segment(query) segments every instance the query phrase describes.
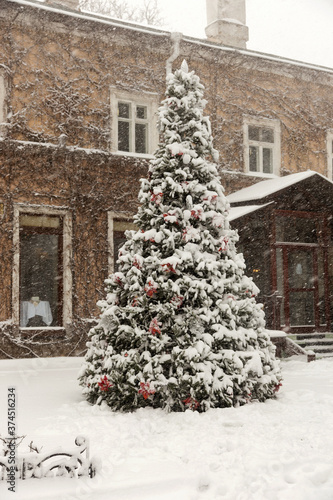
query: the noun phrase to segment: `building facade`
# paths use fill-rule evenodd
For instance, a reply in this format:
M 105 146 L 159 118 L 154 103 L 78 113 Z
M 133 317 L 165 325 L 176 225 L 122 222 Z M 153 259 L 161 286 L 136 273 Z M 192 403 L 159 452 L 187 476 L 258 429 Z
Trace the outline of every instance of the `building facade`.
M 318 173 L 328 193 L 332 178 L 333 150 L 333 70 L 245 50 L 247 33 L 242 2 L 232 16 L 240 16 L 236 27 L 228 26 L 228 40 L 221 39 L 227 19 L 235 19 L 224 10 L 210 9 L 214 2 L 208 2 L 207 40 L 200 40 L 78 11 L 74 4 L 16 0 L 0 0 L 0 215 L 1 289 L 0 312 L 0 356 L 71 355 L 84 352 L 87 332 L 98 314 L 97 301 L 104 295 L 104 280 L 114 269 L 117 251 L 124 237 L 124 231 L 133 227 L 132 217 L 136 213 L 139 180 L 147 174 L 148 163 L 158 143 L 156 112 L 165 92 L 165 73 L 179 66 L 184 58 L 205 85 L 206 112 L 210 117 L 216 149 L 220 152 L 219 171 L 227 195 L 264 181 L 274 182 L 308 170 Z M 304 227 L 317 226 L 326 250 L 319 250 L 313 260 L 313 280 L 317 281 L 322 269 L 325 276 L 325 329 L 329 330 L 332 305 L 332 206 L 327 197 L 312 217 L 310 204 L 302 206 L 302 195 L 293 191 L 295 198 L 291 204 L 279 205 L 279 210 L 305 212 L 300 217 Z M 290 328 L 292 306 L 282 311 L 289 315 L 287 324 L 277 323 L 278 312 L 265 300 L 269 326 Z M 264 294 L 281 297 L 278 279 L 270 268 Z M 244 217 L 235 217 L 234 224 L 239 228 L 242 246 L 249 234 L 242 228 Z M 323 324 L 308 319 L 307 330 L 315 330 Z M 289 297 L 299 289 L 285 286 L 283 290 Z M 321 298 L 321 284 L 313 292 L 313 300 Z M 257 269 L 257 264 L 251 261 L 249 269 Z M 281 259 L 287 262 L 283 249 Z

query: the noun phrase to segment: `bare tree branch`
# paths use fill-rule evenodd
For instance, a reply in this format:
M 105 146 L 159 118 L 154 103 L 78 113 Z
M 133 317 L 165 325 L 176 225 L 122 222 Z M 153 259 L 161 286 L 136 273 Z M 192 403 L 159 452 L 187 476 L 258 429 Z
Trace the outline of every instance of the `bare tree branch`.
M 100 13 L 112 17 L 125 20 L 132 21 L 139 23 L 157 26 L 161 26 L 164 24 L 164 20 L 161 15 L 157 0 L 139 0 L 135 6 L 126 0 L 81 0 L 80 4 L 80 8 L 94 13 Z

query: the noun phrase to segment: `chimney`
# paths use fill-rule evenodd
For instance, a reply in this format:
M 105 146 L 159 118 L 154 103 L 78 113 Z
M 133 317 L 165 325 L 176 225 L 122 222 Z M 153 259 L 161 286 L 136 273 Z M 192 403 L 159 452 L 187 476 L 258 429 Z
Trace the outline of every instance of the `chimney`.
M 246 25 L 246 11 L 245 4 L 246 0 L 206 0 L 207 18 L 207 22 L 208 24 L 205 30 L 208 40 L 214 42 L 224 45 L 231 46 L 237 48 L 246 48 L 246 43 L 249 39 L 248 32 L 248 28 Z

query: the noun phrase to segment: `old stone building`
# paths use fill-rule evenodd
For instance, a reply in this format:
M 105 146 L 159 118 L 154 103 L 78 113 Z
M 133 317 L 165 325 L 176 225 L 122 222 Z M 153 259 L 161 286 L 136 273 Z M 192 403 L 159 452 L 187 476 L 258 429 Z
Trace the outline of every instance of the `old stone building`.
M 206 41 L 79 11 L 74 1 L 0 0 L 0 249 L 1 255 L 0 356 L 70 355 L 83 353 L 88 329 L 98 314 L 96 303 L 103 295 L 104 280 L 114 268 L 117 249 L 123 240 L 124 230 L 132 227 L 132 218 L 136 211 L 139 179 L 146 175 L 148 162 L 158 142 L 155 113 L 164 94 L 166 73 L 179 66 L 184 58 L 205 84 L 206 111 L 211 120 L 216 149 L 220 152 L 219 170 L 227 195 L 262 181 L 273 183 L 287 175 L 310 171 L 320 174 L 310 176 L 314 184 L 308 185 L 296 183 L 299 189 L 284 190 L 281 199 L 276 193 L 262 203 L 253 195 L 250 205 L 269 205 L 269 217 L 275 218 L 274 209 L 288 211 L 295 228 L 290 253 L 296 256 L 298 242 L 305 252 L 288 265 L 288 253 L 273 253 L 289 241 L 273 242 L 265 257 L 271 263 L 260 277 L 269 326 L 294 331 L 305 325 L 307 331 L 329 331 L 332 312 L 333 255 L 332 243 L 333 70 L 246 50 L 245 1 L 229 2 L 207 1 L 208 26 Z M 249 275 L 260 267 L 253 257 L 263 257 L 248 240 L 250 227 L 265 219 L 267 212 L 263 209 L 234 212 L 234 223 L 239 229 L 244 252 L 251 260 Z M 291 287 L 292 271 L 287 267 L 308 262 L 311 256 L 312 275 Z M 311 306 L 314 313 L 302 318 L 290 315 L 291 300 L 304 300 L 304 312 Z M 277 281 L 277 266 L 284 267 L 285 286 Z M 262 231 L 260 237 L 266 242 L 271 233 Z M 313 238 L 303 234 L 311 225 Z M 279 306 L 269 300 L 270 296 L 279 298 Z M 322 198 L 316 181 L 326 191 Z M 318 305 L 323 294 L 325 305 Z M 235 199 L 239 207 L 246 202 Z

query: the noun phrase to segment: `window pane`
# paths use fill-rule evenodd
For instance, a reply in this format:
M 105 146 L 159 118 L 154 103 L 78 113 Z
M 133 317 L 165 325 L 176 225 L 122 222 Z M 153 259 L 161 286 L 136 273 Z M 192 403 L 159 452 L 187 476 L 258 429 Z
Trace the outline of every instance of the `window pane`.
M 315 219 L 305 218 L 287 217 L 281 216 L 276 218 L 276 240 L 280 242 L 308 243 L 317 243 L 318 240 L 317 235 L 317 222 Z
M 273 171 L 273 152 L 271 148 L 263 148 L 263 173 L 272 173 Z
M 325 301 L 326 303 L 325 290 L 325 280 L 324 257 L 324 253 L 321 248 L 318 252 L 318 283 L 319 301 L 318 305 L 319 311 L 319 315 L 320 325 L 326 325 L 327 321 L 326 316 Z
M 147 153 L 147 124 L 140 124 L 136 123 L 135 126 L 135 152 L 140 153 Z
M 289 300 L 290 310 L 290 326 L 314 326 L 315 322 L 314 319 L 314 292 L 310 291 L 311 292 L 291 292 Z
M 281 326 L 285 325 L 284 302 L 284 280 L 283 257 L 283 250 L 280 248 L 276 248 L 276 262 L 277 284 L 277 291 L 278 293 L 276 298 L 277 302 L 277 309 L 280 315 L 280 324 Z
M 130 104 L 128 103 L 123 103 L 119 102 L 118 105 L 118 116 L 121 118 L 125 118 L 129 119 L 130 117 Z
M 129 152 L 130 150 L 130 123 L 126 121 L 118 121 L 118 150 L 121 151 Z
M 258 171 L 258 162 L 259 152 L 259 148 L 254 146 L 250 146 L 249 151 L 249 170 L 254 172 L 257 171 Z
M 128 219 L 114 219 L 113 224 L 113 230 L 116 231 L 124 232 L 127 230 L 137 230 L 138 228 L 133 222 L 132 220 Z
M 143 106 L 137 106 L 136 111 L 136 117 L 139 119 L 147 119 L 147 107 Z
M 248 126 L 248 132 L 249 140 L 253 140 L 258 141 L 260 140 L 260 128 L 258 127 L 252 126 Z
M 263 128 L 262 130 L 261 141 L 264 142 L 274 143 L 274 130 L 270 128 Z
M 61 236 L 57 234 L 34 234 L 22 231 L 20 238 L 20 290 L 21 310 L 20 325 L 23 327 L 59 326 L 58 315 L 58 307 L 60 307 L 59 284 L 61 278 L 59 272 L 59 245 Z
M 20 218 L 20 226 L 31 227 L 38 227 L 59 228 L 60 226 L 60 221 L 59 217 L 44 216 L 36 215 L 21 215 Z
M 312 251 L 301 250 L 295 251 L 289 251 L 288 256 L 288 268 L 289 288 L 293 289 L 308 288 L 314 288 L 313 260 L 313 256 Z
M 120 249 L 126 241 L 125 232 L 123 231 L 114 231 L 113 237 L 114 253 L 114 271 L 118 270 L 118 266 L 117 263 L 119 251 Z

